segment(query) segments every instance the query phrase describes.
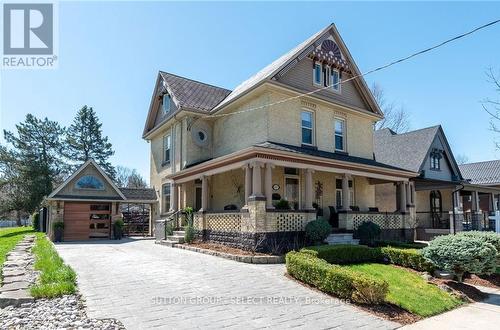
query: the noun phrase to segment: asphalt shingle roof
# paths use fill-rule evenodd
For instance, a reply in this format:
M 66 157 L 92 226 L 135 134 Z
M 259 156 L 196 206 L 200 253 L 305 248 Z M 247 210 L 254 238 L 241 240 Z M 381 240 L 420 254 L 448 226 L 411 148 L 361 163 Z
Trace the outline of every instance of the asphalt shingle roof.
M 170 89 L 173 97 L 178 101 L 180 107 L 193 109 L 208 112 L 211 110 L 230 94 L 231 90 L 207 84 L 161 71 L 160 74 Z
M 487 185 L 500 184 L 500 160 L 491 160 L 493 161 L 488 161 L 473 163 L 459 165 L 460 170 L 464 179 L 469 180 L 473 184 L 480 184 Z
M 398 134 L 386 128 L 374 132 L 374 151 L 376 161 L 415 172 L 419 172 L 421 166 L 425 159 L 433 141 L 440 127 L 439 125 L 404 133 Z
M 364 158 L 352 156 L 346 154 L 340 153 L 335 153 L 326 151 L 318 150 L 314 148 L 294 146 L 280 143 L 272 142 L 266 142 L 255 145 L 256 147 L 260 147 L 277 150 L 307 155 L 331 159 L 348 162 L 379 167 L 386 168 L 386 169 L 403 170 L 403 169 L 398 167 L 387 164 L 384 164 L 371 159 Z
M 119 188 L 120 190 L 126 198 L 128 200 L 134 200 L 153 201 L 157 199 L 156 193 L 154 189 L 150 188 Z

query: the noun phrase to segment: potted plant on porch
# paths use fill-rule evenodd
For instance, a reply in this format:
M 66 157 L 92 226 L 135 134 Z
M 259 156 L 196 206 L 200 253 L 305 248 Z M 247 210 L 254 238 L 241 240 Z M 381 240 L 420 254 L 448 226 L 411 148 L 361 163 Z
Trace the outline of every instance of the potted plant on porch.
M 115 240 L 121 240 L 123 236 L 123 232 L 124 222 L 121 218 L 114 221 L 113 226 L 113 236 Z
M 61 221 L 56 221 L 58 222 L 54 222 L 52 226 L 54 231 L 54 241 L 57 242 L 62 242 L 63 238 L 64 228 L 64 223 Z

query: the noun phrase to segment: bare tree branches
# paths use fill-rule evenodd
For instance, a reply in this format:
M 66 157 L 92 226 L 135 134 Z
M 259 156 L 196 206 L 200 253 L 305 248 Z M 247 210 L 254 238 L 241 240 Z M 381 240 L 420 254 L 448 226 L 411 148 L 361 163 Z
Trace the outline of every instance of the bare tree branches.
M 122 166 L 118 165 L 116 168 L 116 175 L 115 180 L 117 184 L 121 187 L 134 188 L 144 188 L 148 186 L 145 180 L 136 169 L 132 169 Z
M 482 106 L 485 111 L 490 115 L 490 129 L 496 133 L 500 133 L 500 128 L 497 123 L 500 122 L 500 98 L 494 99 L 487 98 L 482 101 Z M 486 71 L 487 81 L 492 84 L 495 91 L 500 97 L 500 70 L 496 72 L 491 67 Z M 496 148 L 500 150 L 500 143 L 495 141 Z
M 456 163 L 460 165 L 465 164 L 469 162 L 469 159 L 467 155 L 463 154 L 459 154 L 455 157 Z
M 410 118 L 409 114 L 403 106 L 399 105 L 394 102 L 389 102 L 386 100 L 384 90 L 379 84 L 375 83 L 372 86 L 371 90 L 374 97 L 384 114 L 384 118 L 375 124 L 375 130 L 386 128 L 390 129 L 397 133 L 407 132 L 410 128 Z

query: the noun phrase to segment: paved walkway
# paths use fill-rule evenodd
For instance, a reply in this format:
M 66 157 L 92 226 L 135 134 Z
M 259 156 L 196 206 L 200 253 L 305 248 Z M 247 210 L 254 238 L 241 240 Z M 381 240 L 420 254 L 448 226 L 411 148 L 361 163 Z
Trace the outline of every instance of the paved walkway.
M 462 329 L 487 330 L 496 330 L 500 328 L 500 290 L 483 287 L 477 287 L 484 292 L 489 293 L 489 297 L 485 300 L 479 303 L 473 303 L 457 309 L 429 318 L 401 328 L 405 330 L 418 330 L 437 329 L 444 330 L 451 329 L 455 330 Z
M 89 318 L 119 318 L 128 329 L 161 328 L 179 329 L 188 328 L 219 329 L 223 327 L 245 329 L 268 328 L 349 329 L 395 329 L 398 324 L 383 320 L 351 306 L 302 286 L 283 276 L 285 269 L 283 265 L 259 265 L 245 264 L 198 253 L 155 245 L 152 240 L 124 240 L 83 243 L 63 243 L 56 246 L 63 259 L 73 267 L 78 275 L 79 289 L 87 301 Z

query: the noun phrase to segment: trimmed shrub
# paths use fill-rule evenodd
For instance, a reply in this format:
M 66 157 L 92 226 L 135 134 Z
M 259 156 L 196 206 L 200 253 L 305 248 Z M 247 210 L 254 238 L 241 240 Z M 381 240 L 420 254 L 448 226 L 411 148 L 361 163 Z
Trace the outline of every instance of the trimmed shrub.
M 291 251 L 286 256 L 286 265 L 288 274 L 303 282 L 314 286 L 324 292 L 334 294 L 340 298 L 346 299 L 350 299 L 355 302 L 369 304 L 377 304 L 383 302 L 388 292 L 388 282 L 374 278 L 362 273 L 358 272 L 336 265 L 332 265 L 321 259 L 314 257 L 310 253 L 306 253 Z
M 324 245 L 320 246 L 314 246 L 303 248 L 300 252 L 308 253 L 310 255 L 323 259 L 329 263 L 334 264 L 351 264 L 369 262 L 378 262 L 382 260 L 382 256 L 379 249 L 370 248 L 366 246 L 354 245 Z
M 497 263 L 497 249 L 490 243 L 484 241 L 483 239 L 472 236 L 460 235 L 448 235 L 444 236 L 439 236 L 430 242 L 429 246 L 422 250 L 423 256 L 431 261 L 440 269 L 452 272 L 456 275 L 459 281 L 462 281 L 463 275 L 466 272 L 473 274 L 491 274 L 495 272 Z
M 195 237 L 195 231 L 193 226 L 188 226 L 190 225 L 186 226 L 185 225 L 184 230 L 185 231 L 184 238 L 185 242 L 189 243 L 193 242 L 193 241 Z
M 500 264 L 500 234 L 494 232 L 482 231 L 470 231 L 468 232 L 461 232 L 456 235 L 462 236 L 473 237 L 474 237 L 491 244 L 497 249 L 497 264 Z
M 381 253 L 390 263 L 404 267 L 411 268 L 418 271 L 425 271 L 431 273 L 434 271 L 435 267 L 431 262 L 424 258 L 424 257 L 420 251 L 415 249 L 405 249 L 390 247 L 382 247 L 380 249 Z
M 424 248 L 429 245 L 422 243 L 418 243 L 414 242 L 412 243 L 408 243 L 396 241 L 382 241 L 377 240 L 376 242 L 375 240 L 375 246 L 380 247 L 392 247 L 406 249 L 420 249 Z
M 318 219 L 308 223 L 305 228 L 305 235 L 308 240 L 315 244 L 319 244 L 323 242 L 328 236 L 332 232 L 332 228 L 326 220 L 322 219 Z
M 275 204 L 275 208 L 278 210 L 287 210 L 291 209 L 289 202 L 287 200 L 281 199 Z
M 360 243 L 366 245 L 371 246 L 375 246 L 375 240 L 379 239 L 381 234 L 381 231 L 380 226 L 370 221 L 364 221 L 358 228 L 355 233 L 355 236 L 360 239 Z

